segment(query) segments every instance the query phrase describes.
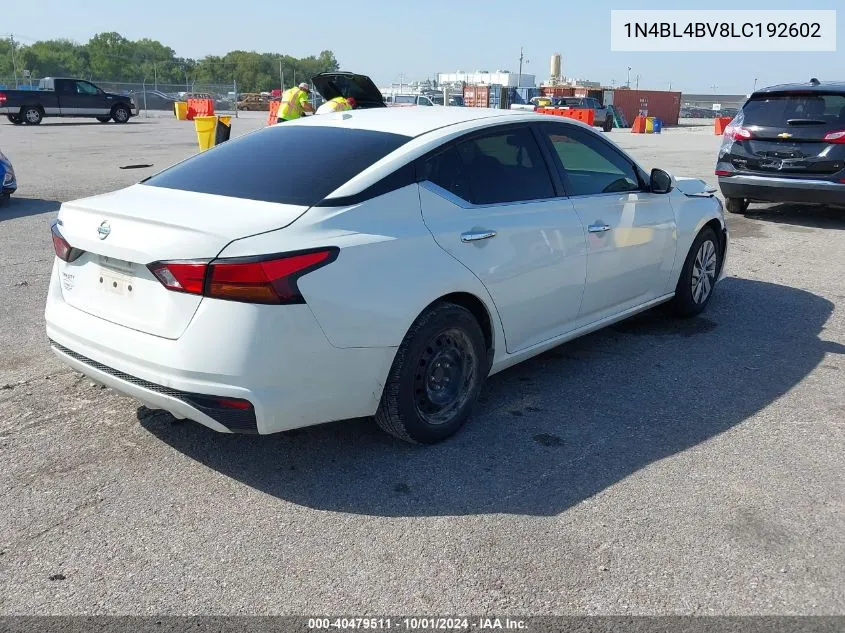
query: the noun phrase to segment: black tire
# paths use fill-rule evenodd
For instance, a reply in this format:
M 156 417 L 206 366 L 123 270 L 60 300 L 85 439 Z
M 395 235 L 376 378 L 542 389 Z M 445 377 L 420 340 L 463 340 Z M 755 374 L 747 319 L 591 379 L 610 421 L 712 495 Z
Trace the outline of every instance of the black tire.
M 33 106 L 27 106 L 21 109 L 20 117 L 23 123 L 29 125 L 39 125 L 43 119 L 43 112 L 39 107 Z
M 20 115 L 14 115 L 10 114 L 6 116 L 10 122 L 15 125 L 21 125 L 24 123 L 23 122 Z
M 742 214 L 746 213 L 748 208 L 749 204 L 748 200 L 743 198 L 726 198 L 726 209 L 731 213 L 738 214 Z
M 128 122 L 131 117 L 131 112 L 127 106 L 123 105 L 116 105 L 112 110 L 111 118 L 117 123 L 123 124 Z
M 721 269 L 723 256 L 720 241 L 715 231 L 709 227 L 705 227 L 695 239 L 685 260 L 673 298 L 667 305 L 676 316 L 687 317 L 694 316 L 702 312 L 710 301 L 714 293 L 717 279 Z
M 613 118 L 609 115 L 605 120 L 603 126 L 603 131 L 606 132 L 611 132 L 613 128 Z
M 414 322 L 399 348 L 390 371 L 375 418 L 382 429 L 398 438 L 411 443 L 432 444 L 452 436 L 463 426 L 470 414 L 489 371 L 489 364 L 483 332 L 474 316 L 465 308 L 449 303 L 439 303 L 430 308 Z
M 10 201 L 10 194 L 8 193 L 0 193 L 0 206 L 3 206 Z
M 111 121 L 113 117 L 109 116 L 105 116 L 107 117 L 97 117 L 97 121 L 101 123 L 107 123 Z

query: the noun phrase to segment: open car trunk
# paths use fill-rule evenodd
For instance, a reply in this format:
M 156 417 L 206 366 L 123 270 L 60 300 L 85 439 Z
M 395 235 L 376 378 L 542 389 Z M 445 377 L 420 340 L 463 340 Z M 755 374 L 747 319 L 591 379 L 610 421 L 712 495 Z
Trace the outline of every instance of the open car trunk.
M 370 78 L 366 76 L 347 72 L 338 71 L 322 73 L 312 77 L 311 81 L 321 96 L 327 101 L 337 97 L 352 97 L 357 103 L 358 108 L 386 107 L 383 96 Z

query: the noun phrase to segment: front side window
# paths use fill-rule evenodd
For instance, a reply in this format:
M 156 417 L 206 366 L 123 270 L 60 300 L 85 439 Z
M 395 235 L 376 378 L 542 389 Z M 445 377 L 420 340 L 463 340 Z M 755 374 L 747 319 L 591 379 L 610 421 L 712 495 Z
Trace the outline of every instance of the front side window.
M 76 90 L 78 94 L 89 95 L 94 95 L 98 94 L 97 88 L 91 84 L 86 82 L 78 81 L 76 83 Z
M 529 127 L 516 127 L 466 140 L 429 159 L 422 168 L 423 180 L 428 180 L 459 197 L 474 204 L 495 204 L 553 198 L 556 193 L 540 150 Z
M 208 194 L 278 203 L 313 206 L 349 180 L 409 141 L 412 137 L 396 134 L 331 126 L 287 126 L 283 124 L 263 129 L 226 142 L 210 150 L 194 156 L 144 181 L 144 185 Z
M 620 154 L 596 139 L 589 138 L 589 134 L 572 126 L 544 125 L 543 130 L 548 136 L 556 156 L 559 160 L 568 195 L 574 196 L 635 191 L 640 189 L 639 179 L 633 164 Z

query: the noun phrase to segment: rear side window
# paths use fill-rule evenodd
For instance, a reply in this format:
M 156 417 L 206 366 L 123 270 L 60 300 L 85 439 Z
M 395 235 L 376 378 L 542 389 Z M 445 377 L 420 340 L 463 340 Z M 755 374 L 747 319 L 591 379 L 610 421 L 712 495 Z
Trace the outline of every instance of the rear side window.
M 553 198 L 556 194 L 547 168 L 539 148 L 530 129 L 526 127 L 519 127 L 493 133 L 463 141 L 448 150 L 429 159 L 423 167 L 423 180 L 429 180 L 457 196 L 474 204 L 495 204 Z
M 782 127 L 788 125 L 790 121 L 808 124 L 814 123 L 834 127 L 845 127 L 845 94 L 833 93 L 794 93 L 790 94 L 755 95 L 742 109 L 743 125 L 754 125 L 766 127 Z
M 409 141 L 411 136 L 329 126 L 287 126 L 283 123 L 224 143 L 206 152 L 199 154 L 144 181 L 144 185 L 276 203 L 313 206 L 349 180 Z

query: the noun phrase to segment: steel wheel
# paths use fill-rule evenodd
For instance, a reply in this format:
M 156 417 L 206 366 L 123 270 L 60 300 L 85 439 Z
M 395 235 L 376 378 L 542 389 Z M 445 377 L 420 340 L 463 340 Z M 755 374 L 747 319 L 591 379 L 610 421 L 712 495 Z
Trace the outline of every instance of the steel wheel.
M 420 359 L 418 371 L 414 380 L 415 403 L 416 413 L 428 424 L 439 425 L 450 422 L 455 413 L 465 405 L 470 396 L 470 389 L 474 381 L 477 362 L 471 341 L 464 331 L 457 329 L 449 329 L 442 332 L 429 342 Z
M 23 121 L 30 125 L 37 125 L 41 123 L 42 117 L 41 111 L 37 108 L 31 107 L 25 110 L 23 114 Z
M 120 123 L 126 123 L 129 119 L 131 115 L 128 109 L 124 106 L 119 106 L 114 109 L 113 114 L 113 118 L 115 122 Z
M 691 283 L 692 297 L 696 304 L 701 304 L 705 303 L 711 292 L 715 283 L 718 259 L 716 245 L 710 240 L 706 240 L 701 244 L 693 264 L 691 279 Z

